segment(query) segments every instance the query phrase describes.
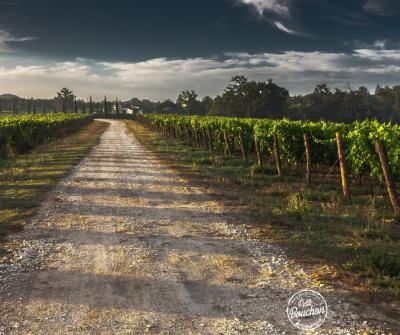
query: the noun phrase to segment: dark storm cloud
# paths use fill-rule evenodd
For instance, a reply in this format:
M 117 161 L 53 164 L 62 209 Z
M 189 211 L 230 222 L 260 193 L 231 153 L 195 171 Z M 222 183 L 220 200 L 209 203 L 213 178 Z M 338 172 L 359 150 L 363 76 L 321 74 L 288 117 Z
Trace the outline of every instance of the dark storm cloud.
M 345 49 L 344 41 L 358 40 L 371 43 L 378 39 L 396 40 L 399 32 L 396 14 L 386 21 L 371 13 L 387 14 L 396 12 L 398 5 L 391 0 L 333 0 L 329 1 L 305 0 L 173 0 L 134 1 L 122 0 L 109 1 L 79 0 L 62 1 L 46 0 L 21 0 L 16 2 L 4 2 L 0 12 L 0 28 L 16 36 L 30 36 L 37 37 L 36 42 L 17 45 L 22 49 L 33 54 L 61 59 L 69 59 L 77 56 L 86 58 L 131 61 L 159 57 L 193 57 L 237 51 L 259 52 L 285 50 L 297 50 L 310 51 L 315 50 L 340 51 Z M 350 30 L 348 24 L 355 24 Z
M 93 0 L 77 1 L 32 0 L 0 1 L 0 80 L 0 90 L 14 90 L 26 95 L 53 96 L 55 87 L 68 85 L 86 94 L 102 95 L 107 90 L 122 97 L 136 96 L 156 98 L 173 97 L 180 89 L 196 88 L 201 95 L 218 93 L 234 74 L 243 74 L 255 79 L 264 80 L 270 77 L 287 86 L 293 92 L 298 93 L 310 90 L 317 82 L 326 81 L 338 87 L 348 82 L 355 86 L 362 84 L 372 88 L 376 83 L 393 84 L 400 73 L 399 6 L 398 1 L 388 0 L 158 0 L 149 1 L 121 0 L 107 1 Z

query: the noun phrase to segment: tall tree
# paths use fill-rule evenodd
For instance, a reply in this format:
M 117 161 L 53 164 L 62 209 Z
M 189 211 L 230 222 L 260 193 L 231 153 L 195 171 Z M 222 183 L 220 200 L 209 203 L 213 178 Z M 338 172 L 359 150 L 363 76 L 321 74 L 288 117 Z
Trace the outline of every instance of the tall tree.
M 188 105 L 192 102 L 197 100 L 198 95 L 192 90 L 184 90 L 186 91 L 182 91 L 178 96 L 177 101 L 176 101 L 179 106 L 183 108 L 187 108 Z
M 70 90 L 69 89 L 64 87 L 58 93 L 57 91 L 57 96 L 53 99 L 55 99 L 55 101 L 61 102 L 62 108 L 62 112 L 64 113 L 68 112 L 67 111 L 68 106 L 72 105 L 74 102 L 76 98 L 75 94 Z
M 168 99 L 167 100 L 160 102 L 156 103 L 155 107 L 154 107 L 153 111 L 160 114 L 173 114 L 178 112 L 176 103 Z
M 201 102 L 204 110 L 206 115 L 210 113 L 213 102 L 213 99 L 209 96 L 205 96 L 202 100 Z
M 117 117 L 118 119 L 120 115 L 120 110 L 118 98 L 116 98 L 115 105 L 115 109 Z
M 176 104 L 178 112 L 183 114 L 198 115 L 205 114 L 205 110 L 202 105 L 201 101 L 197 100 L 198 95 L 195 91 L 191 90 L 185 90 L 180 93 L 176 101 Z
M 244 76 L 237 76 L 232 78 L 231 82 L 225 89 L 221 95 L 216 97 L 213 101 L 210 113 L 215 115 L 228 116 L 267 118 L 276 118 L 285 116 L 288 107 L 289 92 L 285 88 L 281 87 L 269 80 L 265 82 L 248 81 Z
M 104 97 L 103 108 L 105 118 L 107 118 L 108 114 L 108 105 L 106 96 Z
M 94 111 L 93 107 L 93 103 L 92 96 L 90 96 L 89 105 L 89 109 L 90 113 L 93 113 Z

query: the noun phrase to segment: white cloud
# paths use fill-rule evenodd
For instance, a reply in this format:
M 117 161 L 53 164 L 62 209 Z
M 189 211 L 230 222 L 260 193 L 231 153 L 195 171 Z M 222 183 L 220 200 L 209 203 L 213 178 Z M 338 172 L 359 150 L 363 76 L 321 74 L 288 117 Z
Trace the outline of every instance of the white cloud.
M 288 15 L 289 13 L 289 9 L 288 0 L 238 0 L 240 4 L 241 3 L 246 5 L 250 5 L 254 7 L 260 15 L 263 15 L 265 11 L 275 12 L 276 13 L 282 15 Z
M 385 49 L 388 41 L 384 39 L 382 40 L 377 40 L 373 43 L 374 47 L 382 49 Z
M 393 61 L 400 61 L 400 50 L 386 50 L 378 49 L 380 50 L 372 49 L 357 49 L 356 48 L 355 53 L 361 58 L 367 59 L 375 61 L 382 61 L 386 60 Z
M 280 17 L 279 21 L 275 20 L 275 21 L 270 17 L 266 20 L 270 21 L 273 26 L 282 31 L 286 33 L 291 35 L 302 36 L 307 36 L 307 35 L 298 31 L 288 27 L 282 20 L 290 21 L 290 4 L 292 0 L 236 0 L 237 3 L 251 6 L 255 8 L 257 12 L 261 17 L 266 16 L 267 13 L 271 13 L 276 14 Z
M 305 52 L 289 51 L 278 53 L 263 53 L 251 54 L 242 52 L 225 54 L 218 57 L 179 59 L 156 58 L 140 62 L 100 62 L 84 59 L 77 59 L 73 61 L 42 64 L 26 61 L 24 65 L 0 66 L 0 92 L 11 92 L 26 96 L 52 97 L 59 88 L 66 86 L 74 90 L 79 96 L 84 98 L 90 95 L 100 98 L 105 94 L 111 97 L 118 97 L 124 99 L 134 97 L 157 99 L 174 98 L 182 89 L 195 89 L 201 96 L 219 94 L 233 75 L 242 74 L 254 80 L 264 80 L 271 78 L 288 88 L 292 93 L 303 93 L 312 90 L 316 83 L 323 81 L 335 87 L 345 87 L 349 81 L 353 87 L 363 85 L 372 88 L 378 83 L 385 85 L 398 84 L 400 73 L 400 50 L 368 49 L 355 49 L 352 53 Z
M 34 40 L 37 38 L 33 37 L 19 37 L 15 36 L 9 32 L 4 30 L 0 30 L 0 52 L 7 52 L 12 51 L 12 49 L 11 44 L 17 42 L 22 42 Z
M 288 34 L 294 35 L 298 35 L 299 36 L 303 34 L 299 32 L 291 29 L 287 27 L 282 23 L 278 21 L 275 21 L 274 24 L 278 29 Z

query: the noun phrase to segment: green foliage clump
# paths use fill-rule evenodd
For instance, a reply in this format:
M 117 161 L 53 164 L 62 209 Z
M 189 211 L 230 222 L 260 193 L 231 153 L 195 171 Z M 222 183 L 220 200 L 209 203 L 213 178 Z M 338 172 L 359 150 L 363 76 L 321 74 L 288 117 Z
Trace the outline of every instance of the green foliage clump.
M 381 123 L 375 120 L 371 121 L 355 122 L 351 124 L 329 122 L 325 121 L 312 122 L 304 121 L 294 121 L 287 119 L 280 120 L 227 117 L 166 115 L 150 114 L 145 116 L 154 126 L 161 131 L 176 134 L 184 134 L 188 137 L 197 136 L 200 142 L 205 132 L 210 132 L 213 149 L 221 151 L 225 148 L 225 135 L 232 150 L 240 148 L 240 133 L 243 139 L 246 150 L 254 150 L 255 140 L 259 143 L 263 154 L 273 155 L 273 134 L 278 136 L 282 159 L 289 164 L 304 163 L 305 157 L 303 134 L 308 133 L 310 140 L 312 160 L 313 164 L 334 165 L 337 161 L 336 132 L 341 132 L 345 143 L 347 160 L 351 173 L 359 176 L 365 174 L 380 178 L 383 176 L 379 160 L 374 147 L 374 140 L 381 139 L 386 145 L 390 164 L 396 177 L 400 177 L 400 126 L 392 123 Z
M 0 117 L 0 157 L 6 157 L 14 154 L 27 152 L 36 145 L 70 132 L 74 131 L 84 125 L 88 124 L 94 117 L 88 114 L 81 114 L 73 113 L 69 114 L 61 113 L 45 114 L 41 115 L 37 114 L 11 115 Z

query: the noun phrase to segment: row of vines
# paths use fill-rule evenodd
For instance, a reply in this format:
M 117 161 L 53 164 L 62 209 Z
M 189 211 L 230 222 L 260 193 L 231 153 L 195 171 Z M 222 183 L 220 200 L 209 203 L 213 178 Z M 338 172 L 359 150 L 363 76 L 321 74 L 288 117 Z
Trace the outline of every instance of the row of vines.
M 262 165 L 264 157 L 275 157 L 278 174 L 282 174 L 282 162 L 287 166 L 305 164 L 308 170 L 307 177 L 310 182 L 310 169 L 311 165 L 331 166 L 340 165 L 342 172 L 342 182 L 344 188 L 348 188 L 346 175 L 350 174 L 359 178 L 368 175 L 374 178 L 385 179 L 387 183 L 392 184 L 392 192 L 394 192 L 393 179 L 400 178 L 400 125 L 375 121 L 355 122 L 351 124 L 327 122 L 323 121 L 316 122 L 293 121 L 285 119 L 275 120 L 222 117 L 166 115 L 152 115 L 141 117 L 142 122 L 165 135 L 195 146 L 201 146 L 210 151 L 222 151 L 229 156 L 238 152 L 246 163 L 250 153 L 255 153 L 258 165 Z M 349 191 L 344 189 L 345 196 Z M 400 208 L 394 209 L 400 213 Z
M 80 114 L 76 113 L 72 114 L 57 113 L 53 114 L 36 114 L 8 115 L 0 116 L 0 157 L 7 157 L 16 154 L 26 152 L 31 149 L 36 145 L 53 139 L 58 138 L 75 131 L 79 129 L 93 120 L 93 116 L 89 114 Z

